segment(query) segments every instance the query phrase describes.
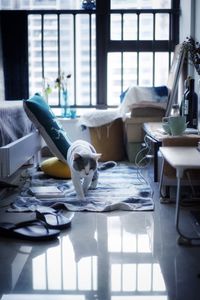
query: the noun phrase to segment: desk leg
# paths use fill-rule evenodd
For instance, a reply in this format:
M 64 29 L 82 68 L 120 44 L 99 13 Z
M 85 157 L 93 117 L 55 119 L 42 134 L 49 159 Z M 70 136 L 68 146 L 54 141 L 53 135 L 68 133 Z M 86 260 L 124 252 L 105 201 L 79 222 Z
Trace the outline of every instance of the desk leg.
M 175 221 L 175 223 L 176 229 L 179 235 L 178 239 L 177 241 L 179 245 L 184 245 L 188 246 L 192 245 L 192 240 L 200 240 L 200 238 L 198 237 L 190 237 L 183 234 L 180 229 L 179 224 L 180 212 L 180 208 L 181 190 L 181 176 L 177 175 L 177 186 L 176 203 Z
M 158 182 L 158 155 L 159 145 L 158 143 L 154 143 L 154 182 Z
M 180 207 L 180 188 L 181 178 L 179 178 L 181 177 L 177 178 L 177 186 L 176 201 L 176 206 L 175 219 L 175 223 L 176 229 L 180 236 L 182 236 L 182 235 L 179 229 L 179 223 Z
M 147 139 L 153 144 L 153 150 L 154 166 L 154 182 L 158 182 L 158 152 L 160 145 L 161 147 L 161 142 L 157 141 L 150 136 L 148 135 L 146 135 Z

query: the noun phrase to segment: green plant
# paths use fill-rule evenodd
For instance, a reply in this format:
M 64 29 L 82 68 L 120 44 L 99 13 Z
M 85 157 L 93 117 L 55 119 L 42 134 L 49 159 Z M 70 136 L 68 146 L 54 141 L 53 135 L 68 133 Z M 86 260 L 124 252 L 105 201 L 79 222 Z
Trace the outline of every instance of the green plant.
M 55 88 L 57 88 L 61 90 L 62 92 L 66 92 L 67 90 L 68 85 L 68 81 L 71 77 L 71 74 L 67 74 L 67 75 L 63 72 L 62 72 L 55 81 Z
M 185 41 L 182 44 L 182 49 L 186 52 L 186 56 L 187 54 L 189 60 L 193 65 L 199 76 L 200 74 L 200 43 L 195 41 L 192 37 L 187 37 Z

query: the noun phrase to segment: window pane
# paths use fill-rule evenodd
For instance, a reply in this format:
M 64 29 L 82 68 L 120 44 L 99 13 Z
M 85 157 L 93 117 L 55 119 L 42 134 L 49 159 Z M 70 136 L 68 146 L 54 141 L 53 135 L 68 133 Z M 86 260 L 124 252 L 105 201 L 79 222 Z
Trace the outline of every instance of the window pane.
M 24 9 L 31 10 L 38 9 L 42 10 L 47 9 L 81 9 L 81 1 L 79 0 L 41 0 L 15 0 L 16 1 L 10 0 L 1 0 L 0 3 L 0 9 L 12 9 L 19 10 Z
M 111 14 L 111 40 L 120 40 L 122 39 L 122 35 L 121 26 L 122 19 L 120 14 Z
M 152 53 L 144 52 L 143 53 L 139 53 L 139 85 L 142 86 L 153 86 L 153 55 Z
M 126 40 L 137 40 L 137 15 L 135 14 L 124 14 L 124 24 L 123 31 L 124 29 L 123 35 L 123 39 Z
M 155 86 L 166 85 L 167 83 L 168 76 L 169 72 L 169 53 L 163 52 L 158 52 L 156 53 L 155 54 Z M 160 63 L 161 62 L 163 63 Z
M 139 25 L 140 23 L 139 34 L 139 39 L 142 40 L 152 40 L 153 38 L 153 15 L 151 14 L 142 14 L 141 13 L 139 21 L 140 19 Z
M 64 14 L 60 15 L 60 20 L 58 15 L 45 15 L 44 18 L 43 27 L 44 31 L 41 35 L 42 25 L 42 17 L 39 15 L 29 15 L 29 80 L 30 84 L 29 89 L 29 93 L 32 94 L 36 92 L 43 92 L 43 74 L 46 82 L 45 86 L 46 88 L 48 83 L 51 87 L 51 92 L 48 96 L 48 101 L 50 105 L 59 105 L 59 93 L 58 89 L 55 89 L 55 81 L 59 74 L 64 72 L 66 76 L 71 73 L 71 77 L 68 83 L 69 103 L 71 105 L 89 105 L 92 103 L 96 105 L 96 51 L 95 36 L 96 32 L 95 21 L 95 15 L 85 14 L 77 14 L 75 18 L 72 14 Z M 44 68 L 42 73 L 42 67 Z M 75 98 L 77 101 L 75 104 Z
M 29 46 L 29 94 L 32 95 L 36 92 L 42 92 L 42 63 L 41 50 L 42 52 L 41 45 L 41 16 L 37 15 L 33 15 L 28 17 L 28 26 L 29 32 L 28 30 Z
M 157 1 L 149 0 L 111 0 L 111 9 L 132 9 L 139 8 L 137 9 L 160 8 L 171 8 L 171 0 L 155 0 Z
M 73 28 L 74 21 L 72 15 L 64 15 L 64 14 L 60 16 L 60 29 L 59 33 L 60 37 L 60 41 L 59 45 L 60 49 L 60 64 L 59 68 L 61 73 L 63 73 L 66 75 L 72 74 L 70 80 L 68 80 L 68 98 L 69 104 L 73 104 L 74 94 L 74 62 L 73 58 L 74 48 L 74 39 L 73 30 L 70 29 Z
M 48 101 L 50 105 L 57 105 L 58 103 L 58 91 L 54 89 L 55 84 L 54 83 L 55 81 L 58 76 L 58 43 L 57 44 L 58 36 L 58 20 L 56 15 L 45 15 L 44 18 L 44 41 L 43 45 L 44 61 L 44 78 L 47 79 L 49 84 L 51 85 L 52 91 L 48 98 Z
M 132 53 L 126 52 L 128 53 L 123 53 L 123 91 L 127 89 L 129 87 L 133 85 L 137 85 L 137 53 Z
M 158 40 L 168 40 L 169 38 L 169 14 L 158 14 L 156 15 L 155 32 L 155 39 Z
M 93 103 L 96 93 L 96 77 L 95 50 L 96 52 L 95 45 L 95 19 L 94 15 L 91 21 L 92 25 L 91 39 L 92 37 L 92 50 L 90 47 L 90 34 L 89 19 L 89 15 L 77 15 L 76 20 L 76 91 L 77 105 L 90 105 L 90 87 L 92 87 Z M 92 81 L 90 86 L 90 78 Z M 90 58 L 91 60 L 91 67 L 90 64 Z M 91 50 L 91 54 L 90 51 Z
M 58 27 L 57 16 L 55 15 L 47 15 L 45 16 L 44 17 L 44 41 L 43 45 L 44 55 L 44 71 L 45 69 L 44 75 L 45 77 L 56 78 L 57 76 L 57 72 L 58 60 L 57 56 L 58 50 L 58 42 L 57 44 L 58 38 Z
M 137 84 L 137 54 L 135 53 L 128 52 L 124 53 L 109 53 L 108 56 L 108 70 L 107 93 L 107 97 L 108 105 L 119 105 L 120 103 L 120 97 L 121 93 L 127 89 L 129 87 Z
M 120 53 L 108 53 L 108 56 L 107 75 L 108 80 L 107 81 L 107 99 L 108 105 L 119 105 L 120 101 L 119 102 L 121 91 L 121 60 L 122 54 Z

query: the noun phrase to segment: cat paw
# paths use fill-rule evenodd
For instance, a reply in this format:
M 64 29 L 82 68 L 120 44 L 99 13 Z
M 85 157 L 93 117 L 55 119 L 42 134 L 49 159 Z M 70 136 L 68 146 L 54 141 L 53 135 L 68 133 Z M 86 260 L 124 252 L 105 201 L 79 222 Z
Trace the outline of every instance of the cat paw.
M 91 190 L 92 190 L 96 189 L 97 185 L 97 180 L 96 180 L 92 181 L 92 182 L 89 188 Z
M 89 190 L 95 190 L 97 186 L 97 184 L 91 184 L 91 187 L 90 185 Z

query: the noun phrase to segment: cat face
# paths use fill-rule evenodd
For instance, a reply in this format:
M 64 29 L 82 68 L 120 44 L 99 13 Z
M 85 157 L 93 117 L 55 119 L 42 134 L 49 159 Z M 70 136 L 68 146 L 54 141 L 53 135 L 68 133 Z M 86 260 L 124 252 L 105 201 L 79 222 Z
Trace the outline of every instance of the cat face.
M 74 154 L 73 164 L 73 168 L 80 173 L 81 177 L 85 177 L 89 175 L 94 172 L 97 168 L 98 161 L 99 155 L 100 154 L 95 153 L 91 155 L 81 155 L 77 153 Z

